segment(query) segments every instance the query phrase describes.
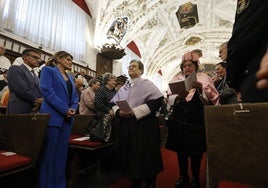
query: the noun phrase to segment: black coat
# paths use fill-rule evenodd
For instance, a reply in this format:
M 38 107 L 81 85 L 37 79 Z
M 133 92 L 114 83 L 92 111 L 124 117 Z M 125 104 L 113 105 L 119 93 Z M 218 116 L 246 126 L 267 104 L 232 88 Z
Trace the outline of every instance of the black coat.
M 147 116 L 137 121 L 136 118 L 120 118 L 120 124 L 118 130 L 118 143 L 117 145 L 118 161 L 123 174 L 133 179 L 145 179 L 154 177 L 155 175 L 163 169 L 163 165 L 162 160 L 160 149 L 160 131 L 157 118 L 156 119 L 155 113 L 163 104 L 163 100 L 164 99 L 160 98 L 146 103 L 150 109 L 151 113 Z
M 242 97 L 243 102 L 261 102 L 268 101 L 268 90 L 260 90 L 256 88 L 256 73 L 259 68 L 260 63 L 261 59 L 266 52 L 267 47 L 268 43 L 268 31 L 267 27 L 268 23 L 268 1 L 258 0 L 247 0 L 243 1 L 240 1 L 237 8 L 237 12 L 233 29 L 232 36 L 228 42 L 227 73 L 227 82 L 230 87 L 240 90 Z
M 197 91 L 194 95 L 192 100 L 188 102 L 182 101 L 174 106 L 172 114 L 171 114 L 167 123 L 168 129 L 168 136 L 166 144 L 166 148 L 170 150 L 189 155 L 196 154 L 201 154 L 205 151 L 206 147 L 205 137 L 204 112 L 203 105 L 197 93 Z

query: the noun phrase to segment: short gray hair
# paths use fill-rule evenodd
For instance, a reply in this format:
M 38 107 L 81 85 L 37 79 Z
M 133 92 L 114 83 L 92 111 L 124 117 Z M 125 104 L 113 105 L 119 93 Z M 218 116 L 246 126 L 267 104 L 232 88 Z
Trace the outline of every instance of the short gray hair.
M 92 85 L 97 83 L 98 81 L 100 84 L 100 80 L 96 78 L 92 78 L 89 82 L 89 86 L 91 87 Z
M 111 73 L 104 73 L 103 76 L 103 83 L 105 86 L 108 82 L 109 81 L 114 78 L 118 78 L 116 76 Z

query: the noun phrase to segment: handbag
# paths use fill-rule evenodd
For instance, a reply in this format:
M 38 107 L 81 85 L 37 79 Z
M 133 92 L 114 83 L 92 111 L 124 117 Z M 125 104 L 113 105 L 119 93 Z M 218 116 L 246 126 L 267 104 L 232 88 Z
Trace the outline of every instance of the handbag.
M 88 138 L 92 141 L 97 141 L 108 142 L 111 136 L 112 128 L 112 116 L 109 114 L 103 114 L 101 115 L 95 115 L 93 119 L 90 122 L 84 134 L 85 135 L 90 137 Z

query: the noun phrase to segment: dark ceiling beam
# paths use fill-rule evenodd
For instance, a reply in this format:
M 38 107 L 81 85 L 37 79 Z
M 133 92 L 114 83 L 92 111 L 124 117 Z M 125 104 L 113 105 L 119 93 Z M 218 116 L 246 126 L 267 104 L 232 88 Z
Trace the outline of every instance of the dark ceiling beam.
M 92 16 L 88 7 L 85 1 L 86 0 L 71 0 L 76 4 L 83 10 L 91 17 L 92 17 Z

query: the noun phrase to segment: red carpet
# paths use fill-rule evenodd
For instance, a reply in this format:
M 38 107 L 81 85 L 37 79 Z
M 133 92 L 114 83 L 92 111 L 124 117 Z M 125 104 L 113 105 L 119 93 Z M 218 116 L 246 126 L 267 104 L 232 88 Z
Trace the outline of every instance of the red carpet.
M 175 182 L 179 176 L 179 173 L 177 159 L 176 153 L 165 149 L 166 148 L 162 148 L 161 150 L 164 164 L 164 170 L 160 173 L 158 174 L 156 184 L 156 188 L 171 188 L 175 187 Z M 110 188 L 127 188 L 131 186 L 131 182 L 126 177 L 122 177 L 110 186 Z M 201 188 L 205 188 L 205 163 L 206 159 L 204 154 L 201 166 L 201 171 L 200 178 Z M 191 176 L 190 171 L 189 174 Z

